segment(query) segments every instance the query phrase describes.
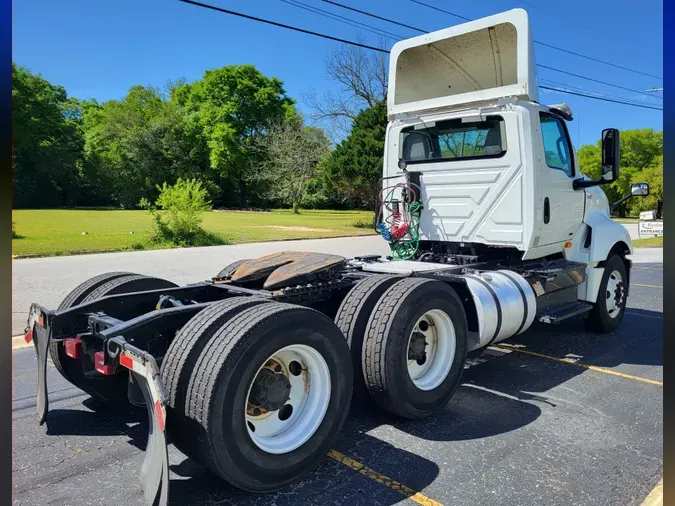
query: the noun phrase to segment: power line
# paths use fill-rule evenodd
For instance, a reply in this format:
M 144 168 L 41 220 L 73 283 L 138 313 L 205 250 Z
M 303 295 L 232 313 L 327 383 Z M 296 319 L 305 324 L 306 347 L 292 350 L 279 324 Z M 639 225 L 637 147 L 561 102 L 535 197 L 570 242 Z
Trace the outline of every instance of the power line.
M 626 67 L 592 57 L 579 53 L 563 48 L 539 41 L 534 40 L 534 43 L 553 49 L 592 61 L 617 68 L 627 71 L 655 78 L 662 80 L 664 78 Z M 441 12 L 469 21 L 473 21 L 474 20 L 434 6 L 418 0 L 410 0 L 413 2 Z
M 304 3 L 297 0 L 280 0 L 289 5 L 338 21 L 348 25 L 363 29 L 371 33 L 394 40 L 399 40 L 404 38 L 403 36 L 374 27 L 370 25 L 335 14 L 325 10 Z
M 589 81 L 646 96 L 652 98 L 663 100 L 663 98 L 652 94 L 649 94 L 641 90 L 632 89 L 588 77 L 563 70 L 541 64 L 537 64 L 539 67 Z M 473 21 L 470 19 L 441 9 L 416 0 L 411 1 L 431 8 L 460 18 L 464 20 Z M 361 10 L 329 0 L 324 0 L 325 2 L 367 15 L 372 14 Z M 428 34 L 429 32 L 409 25 L 405 25 L 392 20 L 387 21 Z M 286 3 L 291 2 L 301 4 L 301 2 L 294 0 L 280 0 Z M 371 25 L 361 24 L 363 26 L 369 28 L 375 28 Z M 332 14 L 324 10 L 318 9 L 328 15 Z M 378 17 L 378 19 L 387 20 L 384 18 Z M 401 40 L 402 36 L 396 36 Z M 548 44 L 541 43 L 543 46 Z M 371 16 L 377 16 L 373 14 Z
M 608 62 L 549 44 L 535 40 L 534 42 L 540 45 L 580 57 L 585 59 L 635 73 L 662 80 L 662 77 L 657 76 L 633 69 L 625 67 L 609 62 Z M 348 6 L 332 0 L 323 0 L 324 2 L 365 15 L 424 33 L 429 33 L 429 31 L 408 25 L 365 11 Z M 418 0 L 411 0 L 412 2 L 426 7 L 458 18 L 467 21 L 473 21 L 473 19 L 460 15 Z
M 577 74 L 552 67 L 541 64 L 537 64 L 538 67 L 557 72 L 582 79 L 623 90 L 632 92 L 652 98 L 656 98 L 662 100 L 664 98 L 655 95 L 651 95 L 643 91 L 632 89 L 602 81 L 588 77 Z
M 416 27 L 402 23 L 371 13 L 330 0 L 323 0 L 324 2 L 355 12 L 377 19 L 397 25 L 403 27 L 422 32 L 427 33 L 426 31 Z
M 630 102 L 634 104 L 641 105 L 646 104 L 646 102 L 634 99 L 629 98 L 629 97 L 612 95 L 600 92 L 596 92 L 583 87 L 575 86 L 544 78 L 539 79 L 540 84 L 563 87 L 563 89 L 581 92 L 590 94 L 599 97 L 605 97 Z M 649 105 L 653 105 L 651 104 L 647 103 Z
M 539 67 L 568 75 L 577 78 L 589 80 L 589 81 L 646 96 L 650 98 L 663 99 L 662 97 L 647 93 L 644 91 L 628 88 L 577 74 L 552 67 L 541 64 L 538 64 Z M 313 7 L 296 0 L 281 0 L 281 1 L 307 10 L 312 9 L 312 11 L 321 11 L 315 13 L 328 17 L 336 16 L 346 20 L 347 24 L 353 24 L 348 22 L 353 20 L 336 15 L 325 10 Z M 437 8 L 416 0 L 411 1 L 455 16 L 471 22 L 471 19 Z M 369 32 L 379 34 L 373 30 L 381 31 L 371 25 L 354 21 L 363 27 Z M 397 35 L 390 32 L 385 32 L 402 40 L 403 36 Z M 365 12 L 346 6 L 344 7 L 358 12 L 363 13 Z M 343 5 L 329 0 L 325 2 L 341 6 Z M 570 86 L 564 84 L 562 86 Z M 421 31 L 421 29 L 414 29 Z M 539 43 L 545 45 L 547 44 Z
M 557 17 L 567 22 L 571 22 L 576 24 L 582 27 L 587 30 L 595 30 L 584 24 L 579 22 L 578 20 L 574 20 L 561 15 L 552 11 L 543 8 L 532 3 L 528 2 L 524 0 L 515 0 L 518 2 L 533 8 L 547 13 L 552 16 Z
M 389 53 L 389 51 L 384 49 L 373 46 L 328 35 L 288 25 L 265 19 L 252 16 L 238 12 L 225 9 L 192 0 L 178 0 L 181 2 L 186 3 L 224 13 L 275 26 L 288 29 L 302 33 L 317 36 L 322 38 L 339 42 L 384 53 Z
M 579 92 L 546 86 L 538 86 L 542 89 L 544 89 L 558 92 L 573 95 L 589 98 L 597 100 L 632 106 L 637 107 L 654 110 L 663 111 L 663 109 L 661 108 L 644 105 L 623 101 L 600 97 L 595 96 Z
M 453 16 L 466 21 L 473 21 L 473 19 L 456 14 L 451 12 L 423 2 L 415 0 L 410 0 L 413 2 L 431 9 Z
M 331 40 L 388 54 L 388 50 L 332 36 L 269 20 L 248 15 L 238 12 L 224 9 L 192 0 L 178 0 L 181 2 L 186 3 L 216 11 L 275 26 Z M 609 99 L 562 89 L 544 86 L 540 86 L 540 88 L 594 99 L 649 109 L 662 111 L 664 109 L 644 105 L 640 105 L 628 102 Z

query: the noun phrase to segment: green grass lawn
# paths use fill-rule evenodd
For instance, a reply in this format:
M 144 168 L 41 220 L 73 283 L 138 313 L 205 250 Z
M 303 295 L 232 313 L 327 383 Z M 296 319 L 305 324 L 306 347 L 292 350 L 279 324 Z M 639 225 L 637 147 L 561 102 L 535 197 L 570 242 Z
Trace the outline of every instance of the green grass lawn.
M 646 248 L 644 247 L 663 248 L 663 236 L 657 236 L 648 238 L 633 240 L 632 244 L 634 248 Z
M 17 238 L 12 239 L 12 255 L 60 255 L 84 252 L 129 250 L 134 249 L 152 249 L 172 246 L 152 243 L 152 219 L 146 211 L 104 210 L 13 210 Z M 357 222 L 372 220 L 372 213 L 365 211 L 307 210 L 296 216 L 289 210 L 276 210 L 269 212 L 224 212 L 214 211 L 205 213 L 202 225 L 205 230 L 215 235 L 227 244 L 294 239 L 308 239 L 373 234 L 373 230 L 353 226 Z

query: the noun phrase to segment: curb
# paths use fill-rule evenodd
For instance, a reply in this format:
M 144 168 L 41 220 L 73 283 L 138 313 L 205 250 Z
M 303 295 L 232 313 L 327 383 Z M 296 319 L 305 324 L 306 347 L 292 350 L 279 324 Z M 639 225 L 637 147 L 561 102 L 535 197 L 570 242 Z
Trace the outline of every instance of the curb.
M 13 336 L 12 339 L 12 350 L 22 349 L 30 347 L 34 347 L 33 346 L 32 340 L 29 344 L 25 340 L 25 336 L 21 335 L 17 336 Z

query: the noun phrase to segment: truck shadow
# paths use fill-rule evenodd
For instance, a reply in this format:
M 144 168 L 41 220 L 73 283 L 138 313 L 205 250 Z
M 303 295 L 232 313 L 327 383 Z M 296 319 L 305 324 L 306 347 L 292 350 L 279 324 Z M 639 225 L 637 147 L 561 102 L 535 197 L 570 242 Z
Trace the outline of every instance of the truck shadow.
M 416 438 L 458 441 L 485 438 L 516 430 L 536 420 L 541 412 L 538 406 L 497 394 L 468 387 L 460 387 L 448 406 L 434 417 L 420 421 L 404 421 L 379 409 L 373 404 L 352 406 L 350 416 L 333 446 L 335 450 L 355 461 L 357 466 L 366 466 L 360 472 L 330 457 L 323 460 L 316 470 L 296 484 L 273 494 L 263 495 L 247 493 L 232 487 L 186 457 L 169 467 L 174 476 L 171 482 L 171 504 L 210 504 L 217 503 L 293 505 L 299 503 L 320 505 L 332 503 L 359 505 L 390 505 L 403 501 L 406 496 L 377 481 L 393 480 L 413 490 L 421 492 L 435 480 L 439 473 L 438 463 L 415 452 L 404 449 L 414 446 Z

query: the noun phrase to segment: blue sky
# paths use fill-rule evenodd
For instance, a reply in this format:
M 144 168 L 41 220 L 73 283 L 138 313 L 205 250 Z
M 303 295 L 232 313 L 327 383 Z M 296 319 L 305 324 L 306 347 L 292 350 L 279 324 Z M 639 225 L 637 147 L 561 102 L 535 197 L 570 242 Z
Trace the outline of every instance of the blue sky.
M 190 81 L 200 78 L 205 70 L 231 64 L 254 63 L 263 73 L 283 79 L 288 95 L 297 99 L 311 88 L 320 92 L 334 87 L 326 78 L 324 60 L 338 43 L 231 16 L 172 0 L 22 0 L 13 3 L 13 60 L 65 88 L 70 96 L 103 100 L 122 98 L 130 86 L 137 84 L 161 87 L 168 81 L 183 77 Z M 526 8 L 530 14 L 534 39 L 658 76 L 663 76 L 663 15 L 661 0 L 615 0 L 608 9 L 605 0 L 568 0 L 562 3 L 543 0 L 484 0 L 480 2 L 449 2 L 437 0 L 423 1 L 470 18 L 481 17 L 517 7 Z M 662 129 L 662 112 L 637 108 L 551 92 L 543 92 L 540 97 L 543 103 L 568 103 L 576 116 L 569 129 L 576 145 L 595 142 L 604 127 Z M 237 2 L 230 0 L 201 0 L 207 3 L 353 40 L 357 38 L 357 29 L 276 0 Z M 536 62 L 637 90 L 663 87 L 663 81 L 613 68 L 536 45 Z M 429 30 L 442 29 L 462 21 L 406 0 L 338 0 L 342 3 Z M 541 69 L 538 78 L 632 100 L 640 100 L 661 107 L 662 101 Z M 419 33 L 341 9 L 317 0 L 301 0 L 308 4 L 408 37 Z M 376 45 L 376 36 L 361 31 L 366 42 Z

